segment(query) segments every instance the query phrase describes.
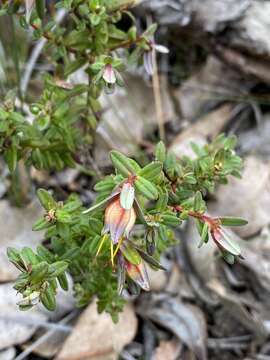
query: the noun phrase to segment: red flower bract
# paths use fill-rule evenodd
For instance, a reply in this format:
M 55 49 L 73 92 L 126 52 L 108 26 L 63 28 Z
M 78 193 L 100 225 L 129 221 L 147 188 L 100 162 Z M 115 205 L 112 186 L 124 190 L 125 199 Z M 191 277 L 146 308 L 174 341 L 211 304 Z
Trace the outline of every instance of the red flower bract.
M 136 214 L 134 208 L 132 207 L 129 209 L 125 209 L 121 206 L 119 193 L 110 203 L 106 208 L 105 213 L 105 232 L 109 231 L 110 233 L 113 244 L 117 244 L 122 236 L 128 237 L 129 233 L 133 227 L 135 223 L 136 219 Z
M 135 265 L 125 260 L 125 264 L 124 265 L 127 273 L 129 277 L 143 289 L 143 290 L 148 291 L 150 290 L 149 280 L 145 265 L 143 261 L 138 265 Z

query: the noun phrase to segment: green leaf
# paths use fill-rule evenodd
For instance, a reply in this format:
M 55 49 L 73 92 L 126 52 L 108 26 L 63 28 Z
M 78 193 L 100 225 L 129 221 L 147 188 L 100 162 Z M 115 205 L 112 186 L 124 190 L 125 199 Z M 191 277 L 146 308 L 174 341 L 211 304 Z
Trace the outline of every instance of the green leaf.
M 157 25 L 158 24 L 154 23 L 152 24 L 151 24 L 143 34 L 146 38 L 148 38 L 153 37 L 153 36 L 155 33 L 157 29 Z
M 45 0 L 35 0 L 37 13 L 40 19 L 43 19 L 45 11 Z
M 134 265 L 138 265 L 141 263 L 142 259 L 140 255 L 136 249 L 132 246 L 126 243 L 121 247 L 121 251 L 124 256 L 128 261 L 129 262 Z
M 209 227 L 207 223 L 207 222 L 202 223 L 201 221 L 197 220 L 196 222 L 197 226 L 201 239 L 200 244 L 199 242 L 198 248 L 201 248 L 203 244 L 208 242 L 209 236 Z
M 128 177 L 135 174 L 136 172 L 136 168 L 135 170 L 134 166 L 128 157 L 117 151 L 111 151 L 110 155 L 113 165 L 118 172 L 125 177 Z
M 175 213 L 167 211 L 168 212 L 163 213 L 161 216 L 163 224 L 168 225 L 166 226 L 171 226 L 175 227 L 180 225 L 182 221 L 177 217 Z
M 158 269 L 162 270 L 166 270 L 157 260 L 140 249 L 136 247 L 137 250 L 143 259 L 145 261 L 151 265 L 152 266 Z
M 204 204 L 201 192 L 199 191 L 197 191 L 194 197 L 194 210 L 195 212 L 199 212 L 204 206 Z
M 169 196 L 168 197 L 168 193 L 167 191 L 165 192 L 159 193 L 159 197 L 157 202 L 155 208 L 161 212 L 165 210 L 168 204 L 168 200 Z
M 157 188 L 151 182 L 140 176 L 139 175 L 135 181 L 135 189 L 149 200 L 157 200 L 159 194 Z
M 38 256 L 39 256 L 47 262 L 50 263 L 54 262 L 55 256 L 46 248 L 42 245 L 38 245 L 37 250 L 37 252 Z
M 57 281 L 58 279 L 59 284 L 63 290 L 68 291 L 69 285 L 68 286 L 68 281 L 67 277 L 65 273 L 62 274 L 57 277 Z
M 65 210 L 63 209 L 57 209 L 55 215 L 58 222 L 68 224 L 72 222 L 73 220 L 71 214 Z
M 38 188 L 37 195 L 38 197 L 40 202 L 44 208 L 48 211 L 56 208 L 57 206 L 57 204 L 53 197 L 47 190 L 40 188 L 39 190 Z
M 17 249 L 10 247 L 8 247 L 7 250 L 7 254 L 9 261 L 15 265 L 19 270 L 24 272 L 25 271 L 27 270 L 24 263 L 23 262 L 21 258 L 20 253 Z
M 82 205 L 80 201 L 78 200 L 71 200 L 73 201 L 69 201 L 62 207 L 62 211 L 63 210 L 67 212 L 72 213 L 79 209 Z
M 234 217 L 222 217 L 218 219 L 223 226 L 243 226 L 248 224 L 248 221 L 242 218 Z
M 43 261 L 35 265 L 33 265 L 32 270 L 30 274 L 29 279 L 34 286 L 34 284 L 38 284 L 41 282 L 45 281 L 46 277 L 47 277 L 49 268 L 49 264 L 47 262 Z
M 37 220 L 34 224 L 32 228 L 33 231 L 38 231 L 43 230 L 48 228 L 53 224 L 50 222 L 48 222 L 45 218 L 41 218 Z
M 111 192 L 115 186 L 115 183 L 112 177 L 110 175 L 103 180 L 99 181 L 94 187 L 94 190 L 98 192 L 107 192 L 107 191 Z
M 233 135 L 229 137 L 224 141 L 224 146 L 225 150 L 230 150 L 234 149 L 237 144 L 237 137 L 234 135 Z
M 101 21 L 101 17 L 98 15 L 94 13 L 93 12 L 90 16 L 90 20 L 92 25 L 95 26 L 97 26 L 100 22 Z
M 68 267 L 68 263 L 64 261 L 57 261 L 49 266 L 49 274 L 50 278 L 57 277 L 61 275 L 66 271 Z
M 145 166 L 144 168 L 139 171 L 138 175 L 139 175 L 150 181 L 154 181 L 160 174 L 162 169 L 162 163 L 159 161 L 154 161 Z
M 76 60 L 70 63 L 65 67 L 64 76 L 67 77 L 74 72 L 83 66 L 86 62 L 86 58 L 77 58 Z
M 50 311 L 54 311 L 56 307 L 56 302 L 55 295 L 53 290 L 50 285 L 45 291 L 41 293 L 40 298 L 41 302 L 45 307 L 46 308 Z
M 61 260 L 65 261 L 69 261 L 69 262 L 76 258 L 78 255 L 79 257 L 80 252 L 80 248 L 79 247 L 76 247 L 72 248 L 68 250 L 61 256 Z
M 31 248 L 27 247 L 25 247 L 21 250 L 20 255 L 24 262 L 28 265 L 35 265 L 39 263 L 38 258 Z
M 10 172 L 13 173 L 15 171 L 17 164 L 17 159 L 18 155 L 17 150 L 15 146 L 11 146 L 9 149 L 7 149 L 4 156 Z
M 164 163 L 164 162 L 166 158 L 166 149 L 165 144 L 161 141 L 156 145 L 155 152 L 155 158 L 156 160 L 162 162 L 160 163 Z

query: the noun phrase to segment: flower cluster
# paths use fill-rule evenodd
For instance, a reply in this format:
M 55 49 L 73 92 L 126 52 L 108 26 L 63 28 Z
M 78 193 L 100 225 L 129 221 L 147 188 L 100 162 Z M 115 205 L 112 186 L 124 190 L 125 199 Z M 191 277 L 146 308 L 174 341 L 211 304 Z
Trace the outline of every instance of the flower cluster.
M 116 151 L 110 152 L 114 172 L 97 183 L 94 188 L 97 194 L 94 204 L 87 210 L 77 195 L 72 194 L 64 202 L 56 200 L 49 191 L 41 189 L 36 193 L 46 213 L 33 226 L 34 231 L 45 230 L 45 246 L 39 246 L 35 252 L 28 248 L 7 250 L 9 259 L 21 272 L 13 288 L 22 296 L 19 306 L 23 311 L 40 302 L 50 311 L 56 308 L 56 295 L 58 288 L 68 289 L 67 272 L 73 279 L 75 296 L 78 306 L 85 306 L 95 296 L 98 300 L 98 312 L 109 312 L 115 322 L 125 300 L 120 295 L 124 289 L 137 292 L 141 289 L 148 291 L 150 287 L 145 264 L 156 270 L 161 269 L 160 258 L 167 248 L 177 243 L 177 237 L 174 230 L 190 217 L 195 218 L 201 238 L 200 246 L 212 238 L 226 261 L 233 263 L 241 254 L 239 247 L 227 236 L 223 226 L 244 225 L 245 220 L 234 218 L 212 218 L 207 215 L 207 207 L 204 199 L 207 193 L 214 192 L 216 185 L 227 181 L 229 174 L 240 178 L 241 160 L 234 151 L 236 138 L 220 135 L 213 142 L 202 147 L 192 144 L 197 158 L 179 158 L 167 150 L 164 143 L 158 143 L 151 159 L 145 154 L 146 165 L 142 166 L 134 160 Z M 44 88 L 40 98 L 29 104 L 31 123 L 17 107 L 15 91 L 9 92 L 0 106 L 0 152 L 6 162 L 15 182 L 18 161 L 39 169 L 58 170 L 78 164 L 85 174 L 90 174 L 86 162 L 82 164 L 85 154 L 94 144 L 94 134 L 102 113 L 102 108 L 99 98 L 103 92 L 110 93 L 118 86 L 125 85 L 121 75 L 127 64 L 139 65 L 143 63 L 148 74 L 153 76 L 155 52 L 168 53 L 168 49 L 155 43 L 156 24 L 152 24 L 143 32 L 138 33 L 134 17 L 128 10 L 137 0 L 65 0 L 51 3 L 47 8 L 47 1 L 28 1 L 25 8 L 20 1 L 2 1 L 0 15 L 16 15 L 23 30 L 31 28 L 34 40 L 45 39 L 48 45 L 42 50 L 46 53 L 41 59 L 52 59 L 51 72 L 44 77 Z M 73 84 L 73 74 L 78 70 L 84 72 L 87 82 Z M 131 20 L 130 29 L 121 29 L 123 16 L 129 16 Z M 66 15 L 65 22 L 59 22 L 59 12 Z
M 222 134 L 210 144 L 202 148 L 196 147 L 196 152 L 200 154 L 194 159 L 177 159 L 175 155 L 167 151 L 163 142 L 157 144 L 153 160 L 143 167 L 134 160 L 116 151 L 111 151 L 111 159 L 115 172 L 98 182 L 94 188 L 97 193 L 96 201 L 89 209 L 85 209 L 77 196 L 73 195 L 64 202 L 57 202 L 48 191 L 40 189 L 37 194 L 45 211 L 45 215 L 34 224 L 33 230 L 38 231 L 46 228 L 47 247 L 38 247 L 37 254 L 26 248 L 21 251 L 9 248 L 8 255 L 11 261 L 22 272 L 14 286 L 23 298 L 19 303 L 20 308 L 25 309 L 35 305 L 39 301 L 50 310 L 56 306 L 55 297 L 58 283 L 65 291 L 67 288 L 66 271 L 73 277 L 75 294 L 79 307 L 87 304 L 94 295 L 98 298 L 98 310 L 109 312 L 115 321 L 123 305 L 123 298 L 120 296 L 124 289 L 133 293 L 142 290 L 149 291 L 151 287 L 147 273 L 147 265 L 155 270 L 164 269 L 160 263 L 160 256 L 172 245 L 176 244 L 177 240 L 174 230 L 190 217 L 195 219 L 201 239 L 200 247 L 212 238 L 224 259 L 231 264 L 242 255 L 237 242 L 230 238 L 224 227 L 244 225 L 246 221 L 238 218 L 222 217 L 212 217 L 208 215 L 203 195 L 214 190 L 215 184 L 221 182 L 229 175 L 238 175 L 241 168 L 241 161 L 234 151 L 235 142 L 233 138 L 227 138 Z
M 109 232 L 110 236 L 111 257 L 111 261 L 113 268 L 115 263 L 114 259 L 117 257 L 118 273 L 118 291 L 120 295 L 125 284 L 126 274 L 140 287 L 146 291 L 150 290 L 149 281 L 145 264 L 142 256 L 141 257 L 142 250 L 137 250 L 136 247 L 129 238 L 130 233 L 135 224 L 137 215 L 136 211 L 139 207 L 135 192 L 134 183 L 137 177 L 131 176 L 126 180 L 116 189 L 112 193 L 107 200 L 107 204 L 105 208 L 103 236 L 97 254 L 98 255 L 102 249 L 104 242 L 107 238 L 105 235 Z M 155 259 L 149 260 L 150 256 L 143 256 L 151 264 L 155 263 Z M 158 267 L 162 266 L 156 263 Z M 85 213 L 89 213 L 88 209 Z

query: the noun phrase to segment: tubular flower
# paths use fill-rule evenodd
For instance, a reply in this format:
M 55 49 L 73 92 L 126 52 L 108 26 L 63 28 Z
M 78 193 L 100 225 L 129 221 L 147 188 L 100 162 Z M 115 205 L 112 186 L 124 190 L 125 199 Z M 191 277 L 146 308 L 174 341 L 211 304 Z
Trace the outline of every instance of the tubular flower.
M 113 244 L 117 244 L 122 237 L 128 237 L 130 232 L 135 224 L 136 218 L 136 214 L 133 206 L 134 198 L 134 188 L 128 183 L 126 183 L 121 190 L 121 192 L 116 195 L 106 208 L 105 213 L 105 225 L 104 232 L 110 232 L 111 238 Z
M 150 291 L 149 279 L 148 276 L 146 268 L 144 263 L 143 260 L 137 265 L 132 264 L 132 263 L 125 260 L 124 266 L 127 273 L 130 278 L 144 290 L 146 291 Z
M 151 41 L 149 42 L 150 50 L 149 50 L 144 53 L 143 61 L 144 59 L 144 65 L 145 69 L 148 74 L 148 75 L 152 76 L 154 72 L 153 67 L 153 55 L 155 51 L 161 53 L 166 54 L 170 53 L 169 52 L 168 48 L 162 45 L 157 44 L 156 45 L 154 41 Z
M 212 238 L 219 249 L 222 252 L 223 256 L 229 253 L 233 260 L 236 257 L 241 257 L 241 250 L 239 246 L 233 239 L 230 233 L 225 230 L 222 226 L 217 226 L 210 230 L 210 231 Z
M 122 246 L 120 251 L 118 255 L 118 291 L 120 295 L 123 290 L 126 278 L 126 275 L 141 288 L 146 291 L 150 290 L 149 280 L 145 264 L 143 260 L 137 251 L 131 247 L 128 249 Z
M 103 71 L 103 78 L 106 83 L 111 84 L 115 84 L 117 79 L 116 78 L 115 70 L 113 68 L 111 64 L 106 64 Z

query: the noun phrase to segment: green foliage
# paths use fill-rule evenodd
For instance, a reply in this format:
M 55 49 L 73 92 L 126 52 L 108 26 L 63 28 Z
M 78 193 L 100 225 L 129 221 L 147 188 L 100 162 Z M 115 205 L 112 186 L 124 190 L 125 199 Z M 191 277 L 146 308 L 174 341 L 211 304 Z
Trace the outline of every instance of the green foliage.
M 37 195 L 45 211 L 45 215 L 32 226 L 34 230 L 46 229 L 47 247 L 39 246 L 36 254 L 25 248 L 20 252 L 14 249 L 8 249 L 9 260 L 22 272 L 15 285 L 16 290 L 22 294 L 23 300 L 18 305 L 25 310 L 40 300 L 47 309 L 54 309 L 57 286 L 67 289 L 66 271 L 72 276 L 74 283 L 74 291 L 78 306 L 85 306 L 95 295 L 98 299 L 98 310 L 110 312 L 115 322 L 124 302 L 119 293 L 119 271 L 122 267 L 114 262 L 122 259 L 127 266 L 121 269 L 127 273 L 129 280 L 122 283 L 121 288 L 130 288 L 130 280 L 146 289 L 148 285 L 140 268 L 146 262 L 156 270 L 163 268 L 159 261 L 160 255 L 176 241 L 173 229 L 181 225 L 182 221 L 191 216 L 196 219 L 201 240 L 199 247 L 208 242 L 210 234 L 227 262 L 232 263 L 240 254 L 240 247 L 224 234 L 221 225 L 245 225 L 245 220 L 237 218 L 211 218 L 205 214 L 206 206 L 203 196 L 207 190 L 212 190 L 217 183 L 241 168 L 241 163 L 231 148 L 224 149 L 225 136 L 221 136 L 212 143 L 202 148 L 196 148 L 196 152 L 200 154 L 196 159 L 178 159 L 169 152 L 162 157 L 149 163 L 143 168 L 132 159 L 113 150 L 111 156 L 115 169 L 115 175 L 111 175 L 103 179 L 94 186 L 98 193 L 95 204 L 86 211 L 77 195 L 72 195 L 64 202 L 57 202 L 50 193 L 43 189 L 39 189 Z M 134 210 L 138 227 L 129 235 L 121 237 L 118 243 L 112 244 L 106 228 L 108 224 L 118 226 L 122 213 Z M 221 150 L 225 155 L 223 161 L 219 160 L 219 169 L 215 169 L 215 160 Z M 123 231 L 130 226 L 129 220 L 123 224 Z M 114 209 L 112 219 L 108 209 L 113 205 Z M 226 161 L 226 176 L 223 171 L 223 165 Z M 121 208 L 121 201 L 128 206 Z M 162 145 L 158 144 L 156 154 Z M 129 266 L 134 267 L 130 273 Z M 142 225 L 145 231 L 140 231 Z M 205 166 L 201 167 L 202 162 Z
M 98 0 L 86 2 L 82 0 L 66 0 L 57 2 L 56 8 L 67 11 L 69 20 L 69 26 L 59 24 L 46 7 L 44 0 L 37 0 L 31 10 L 24 14 L 18 2 L 6 2 L 1 6 L 0 15 L 19 15 L 21 30 L 32 28 L 34 40 L 44 38 L 48 41 L 45 49 L 46 55 L 50 58 L 54 71 L 53 76 L 47 74 L 44 78 L 44 87 L 40 98 L 29 106 L 33 119 L 20 110 L 15 103 L 16 93 L 9 94 L 0 104 L 0 151 L 8 165 L 10 171 L 14 173 L 18 160 L 23 159 L 28 164 L 40 169 L 51 170 L 60 170 L 66 167 L 74 167 L 76 162 L 80 163 L 80 152 L 84 149 L 88 149 L 92 147 L 94 133 L 99 120 L 101 106 L 98 99 L 103 91 L 112 92 L 116 86 L 123 86 L 124 82 L 120 73 L 125 70 L 126 65 L 136 52 L 136 63 L 140 62 L 145 51 L 151 49 L 150 40 L 154 31 L 154 27 L 137 37 L 135 20 L 127 9 L 138 1 L 130 0 Z M 88 84 L 72 84 L 69 77 L 80 68 L 88 79 Z M 119 22 L 123 16 L 130 16 L 132 24 L 129 30 L 123 32 L 119 27 Z M 118 49 L 133 49 L 123 52 L 122 58 L 118 54 Z
M 145 264 L 156 270 L 164 269 L 159 257 L 171 246 L 177 243 L 174 230 L 190 217 L 195 218 L 201 239 L 199 247 L 211 240 L 215 242 L 225 260 L 231 264 L 242 254 L 239 246 L 227 235 L 222 226 L 238 226 L 246 223 L 242 218 L 212 218 L 207 215 L 205 196 L 214 191 L 217 184 L 226 184 L 229 175 L 240 177 L 242 162 L 235 152 L 236 138 L 220 135 L 211 143 L 202 147 L 191 144 L 197 158 L 181 157 L 166 150 L 164 142 L 158 142 L 151 160 L 143 167 L 134 160 L 117 151 L 112 151 L 110 155 L 115 172 L 99 181 L 94 188 L 97 193 L 95 201 L 90 209 L 86 209 L 77 195 L 73 194 L 63 202 L 59 202 L 46 189 L 39 189 L 37 195 L 44 210 L 44 216 L 36 221 L 33 227 L 34 231 L 45 230 L 45 246 L 38 246 L 35 252 L 28 248 L 17 250 L 10 247 L 7 252 L 9 259 L 21 272 L 14 287 L 22 297 L 19 306 L 23 311 L 40 302 L 49 310 L 55 310 L 57 288 L 68 289 L 68 274 L 72 277 L 74 293 L 78 306 L 85 306 L 94 297 L 98 298 L 98 312 L 107 311 L 115 322 L 124 304 L 121 292 L 128 291 L 138 293 L 138 289 L 151 290 Z M 157 24 L 152 25 L 141 34 L 137 34 L 136 23 L 128 8 L 137 2 L 133 0 L 65 0 L 57 2 L 56 8 L 67 11 L 68 25 L 57 23 L 43 0 L 36 0 L 33 9 L 27 11 L 17 2 L 4 2 L 0 11 L 0 15 L 17 15 L 23 30 L 32 28 L 34 39 L 46 38 L 45 54 L 51 61 L 53 72 L 44 76 L 44 87 L 41 95 L 29 108 L 31 117 L 17 106 L 15 92 L 9 92 L 0 105 L 0 151 L 8 166 L 11 173 L 15 172 L 18 161 L 22 160 L 27 165 L 46 170 L 60 170 L 66 167 L 73 167 L 80 162 L 80 155 L 92 149 L 94 133 L 100 117 L 101 109 L 99 98 L 102 92 L 111 93 L 115 87 L 124 85 L 121 74 L 128 65 L 139 65 L 145 56 L 155 50 L 154 36 Z M 73 84 L 70 77 L 78 70 L 82 71 L 88 80 L 87 84 Z M 124 32 L 120 27 L 120 21 L 125 15 L 131 18 L 131 27 Z

